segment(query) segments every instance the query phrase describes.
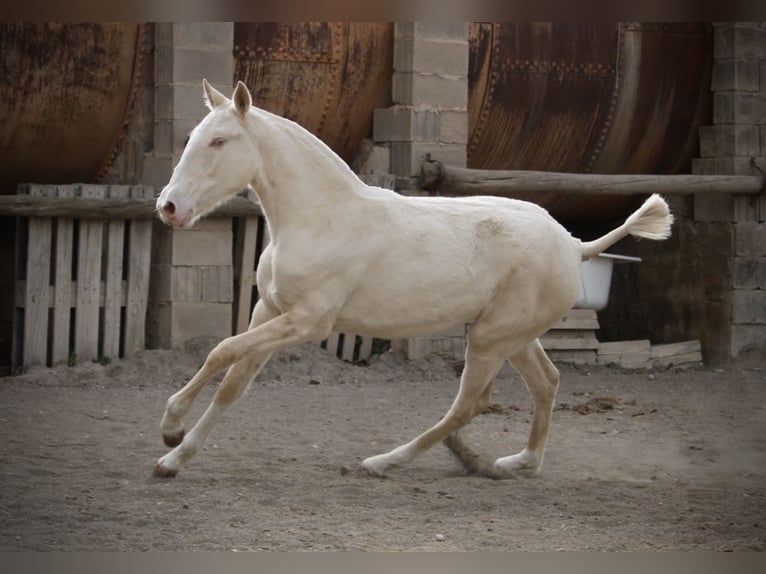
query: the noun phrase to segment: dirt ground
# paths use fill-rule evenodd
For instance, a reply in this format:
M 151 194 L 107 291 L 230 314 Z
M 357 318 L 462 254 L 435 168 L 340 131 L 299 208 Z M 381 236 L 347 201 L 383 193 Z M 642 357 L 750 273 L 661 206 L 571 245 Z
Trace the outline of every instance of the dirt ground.
M 0 550 L 533 550 L 765 550 L 766 538 L 766 362 L 755 356 L 722 369 L 699 368 L 631 373 L 615 369 L 561 367 L 562 379 L 543 472 L 535 477 L 498 481 L 467 475 L 441 444 L 406 468 L 392 471 L 386 479 L 372 478 L 359 470 L 359 461 L 405 442 L 437 420 L 449 406 L 458 384 L 454 363 L 438 358 L 410 361 L 391 351 L 364 367 L 343 363 L 312 344 L 278 354 L 213 432 L 204 450 L 174 479 L 160 480 L 149 477 L 157 458 L 165 452 L 158 426 L 167 397 L 183 385 L 201 363 L 212 341 L 196 341 L 180 351 L 148 351 L 129 361 L 35 370 L 20 376 L 0 379 Z M 496 458 L 522 449 L 530 422 L 531 402 L 518 376 L 508 367 L 500 373 L 491 409 L 468 426 L 466 436 L 475 448 Z M 212 398 L 213 384 L 201 394 L 187 420 L 187 430 Z

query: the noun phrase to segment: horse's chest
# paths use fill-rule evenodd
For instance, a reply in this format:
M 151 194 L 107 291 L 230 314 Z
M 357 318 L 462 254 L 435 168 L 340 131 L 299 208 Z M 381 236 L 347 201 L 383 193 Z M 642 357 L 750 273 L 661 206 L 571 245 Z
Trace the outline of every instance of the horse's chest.
M 349 267 L 340 254 L 336 256 L 322 254 L 320 249 L 298 252 L 288 250 L 275 250 L 271 257 L 269 273 L 265 274 L 263 287 L 274 305 L 284 312 L 307 298 L 320 296 L 323 290 L 338 290 L 338 284 L 350 284 L 342 280 L 349 272 Z

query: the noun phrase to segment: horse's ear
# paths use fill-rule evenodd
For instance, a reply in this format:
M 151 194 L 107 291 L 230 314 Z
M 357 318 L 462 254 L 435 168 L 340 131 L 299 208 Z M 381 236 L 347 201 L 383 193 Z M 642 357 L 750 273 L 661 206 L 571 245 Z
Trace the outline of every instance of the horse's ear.
M 206 79 L 203 79 L 204 99 L 207 106 L 211 111 L 216 108 L 230 101 L 221 93 L 214 88 L 212 86 Z
M 245 117 L 252 105 L 252 97 L 246 85 L 241 81 L 238 82 L 233 94 L 232 99 L 236 110 L 240 116 Z

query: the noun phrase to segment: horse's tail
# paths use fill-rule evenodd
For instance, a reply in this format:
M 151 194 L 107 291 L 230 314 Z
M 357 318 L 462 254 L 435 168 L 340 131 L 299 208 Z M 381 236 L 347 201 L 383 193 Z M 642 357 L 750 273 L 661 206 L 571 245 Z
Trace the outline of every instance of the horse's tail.
M 674 219 L 664 199 L 657 194 L 653 194 L 620 226 L 604 235 L 596 240 L 582 243 L 582 259 L 587 260 L 604 251 L 621 239 L 628 235 L 655 240 L 665 240 L 671 235 L 671 226 Z

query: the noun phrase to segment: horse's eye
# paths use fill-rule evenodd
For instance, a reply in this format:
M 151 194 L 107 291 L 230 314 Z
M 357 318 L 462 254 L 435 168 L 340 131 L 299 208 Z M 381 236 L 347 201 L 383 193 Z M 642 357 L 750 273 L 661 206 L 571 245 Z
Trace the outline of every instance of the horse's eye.
M 222 137 L 216 137 L 211 140 L 210 145 L 212 147 L 218 148 L 223 146 L 226 142 L 226 139 Z

